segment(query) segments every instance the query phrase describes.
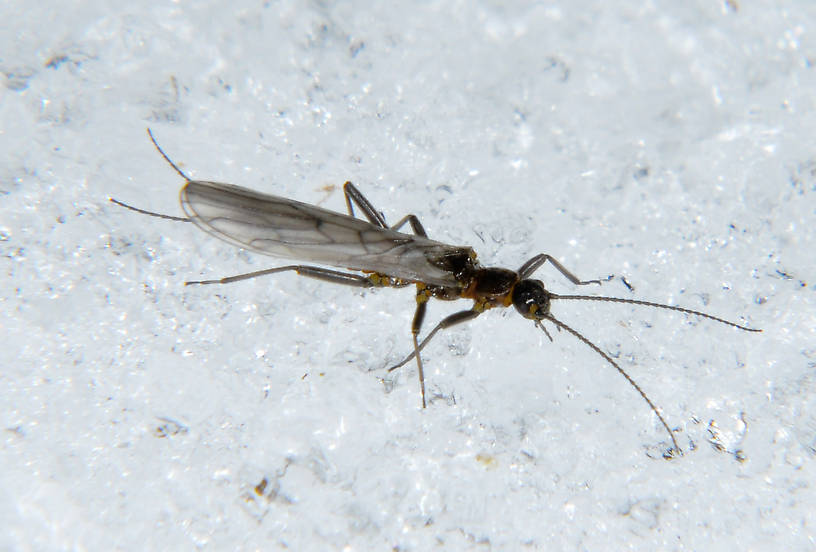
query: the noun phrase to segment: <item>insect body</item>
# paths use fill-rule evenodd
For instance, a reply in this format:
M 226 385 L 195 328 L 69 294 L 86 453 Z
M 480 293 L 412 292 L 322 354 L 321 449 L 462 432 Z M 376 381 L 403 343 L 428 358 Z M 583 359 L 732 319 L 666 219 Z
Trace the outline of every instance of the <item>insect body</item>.
M 550 255 L 539 253 L 516 270 L 481 266 L 471 247 L 449 245 L 429 239 L 417 217 L 409 214 L 392 227 L 350 181 L 343 186 L 349 215 L 345 215 L 289 199 L 260 193 L 230 184 L 192 180 L 175 165 L 160 147 L 148 128 L 149 137 L 161 155 L 186 182 L 180 193 L 181 206 L 187 217 L 171 217 L 136 208 L 111 198 L 114 203 L 141 213 L 194 224 L 206 232 L 238 247 L 262 254 L 327 265 L 341 270 L 309 265 L 287 265 L 215 280 L 189 281 L 185 284 L 223 284 L 270 274 L 289 271 L 330 282 L 363 288 L 416 286 L 416 308 L 412 324 L 413 350 L 403 361 L 388 370 L 395 370 L 416 358 L 423 409 L 426 405 L 424 374 L 420 352 L 439 331 L 475 318 L 488 309 L 513 305 L 523 317 L 531 320 L 553 341 L 544 325 L 545 321 L 573 335 L 597 353 L 623 375 L 648 404 L 670 436 L 675 451 L 682 452 L 669 426 L 657 408 L 635 381 L 606 353 L 580 333 L 553 316 L 550 309 L 552 301 L 574 300 L 618 302 L 677 311 L 704 317 L 746 331 L 760 331 L 704 313 L 680 307 L 638 300 L 586 295 L 559 295 L 547 291 L 542 281 L 530 278 L 535 271 L 548 262 L 574 285 L 601 284 L 600 280 L 580 280 Z M 428 301 L 432 298 L 444 300 L 471 299 L 473 307 L 449 315 L 436 325 L 420 343 L 418 337 L 425 317 Z M 354 204 L 359 208 L 367 220 L 354 217 Z M 408 223 L 413 234 L 398 231 Z

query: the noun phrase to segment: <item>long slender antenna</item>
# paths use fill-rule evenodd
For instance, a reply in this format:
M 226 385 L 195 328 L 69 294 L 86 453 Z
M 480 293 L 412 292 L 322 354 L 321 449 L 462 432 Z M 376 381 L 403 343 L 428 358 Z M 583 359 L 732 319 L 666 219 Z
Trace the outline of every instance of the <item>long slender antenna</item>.
M 679 446 L 672 432 L 667 423 L 655 405 L 649 398 L 642 389 L 627 372 L 622 369 L 608 354 L 604 352 L 596 345 L 577 331 L 555 318 L 549 313 L 546 318 L 554 324 L 560 329 L 567 331 L 589 347 L 609 363 L 630 383 L 646 402 L 657 417 L 669 435 L 673 443 L 673 448 L 668 451 L 670 455 L 672 450 L 676 450 L 682 456 L 682 450 Z M 540 320 L 536 320 L 536 325 L 543 329 L 544 327 Z
M 552 293 L 549 295 L 553 299 L 575 300 L 598 301 L 632 304 L 652 307 L 681 312 L 695 315 L 719 322 L 745 331 L 754 332 L 762 332 L 762 330 L 748 327 L 698 311 L 680 307 L 646 301 L 630 299 L 600 296 L 572 295 L 560 295 Z
M 158 151 L 168 164 L 183 178 L 187 181 L 192 181 L 169 157 L 162 149 L 158 144 L 154 137 L 150 128 L 147 128 L 147 132 L 152 142 Z

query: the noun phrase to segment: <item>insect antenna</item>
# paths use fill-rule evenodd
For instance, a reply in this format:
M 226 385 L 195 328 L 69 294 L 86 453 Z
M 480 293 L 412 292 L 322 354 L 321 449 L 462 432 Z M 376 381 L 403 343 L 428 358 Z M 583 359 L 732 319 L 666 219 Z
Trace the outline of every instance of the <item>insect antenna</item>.
M 601 296 L 573 295 L 560 295 L 552 293 L 550 295 L 551 299 L 598 301 L 639 305 L 686 313 L 695 315 L 715 321 L 742 330 L 752 332 L 762 332 L 762 330 L 748 327 L 702 312 L 681 307 L 639 300 Z
M 642 389 L 627 372 L 616 363 L 608 354 L 603 351 L 596 345 L 576 330 L 557 319 L 550 314 L 547 314 L 546 319 L 553 323 L 558 329 L 562 329 L 571 334 L 598 354 L 615 368 L 643 398 L 657 417 L 671 438 L 673 446 L 664 456 L 668 458 L 673 456 L 672 451 L 677 451 L 678 455 L 682 455 L 682 451 L 666 421 L 655 405 Z M 552 339 L 539 319 L 535 324 L 544 331 Z

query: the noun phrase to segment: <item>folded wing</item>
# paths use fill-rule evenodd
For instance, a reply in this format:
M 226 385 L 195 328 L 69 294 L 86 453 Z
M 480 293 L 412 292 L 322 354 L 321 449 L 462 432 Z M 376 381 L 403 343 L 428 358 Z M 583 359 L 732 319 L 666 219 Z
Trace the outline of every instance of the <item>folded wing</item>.
M 180 200 L 184 212 L 202 230 L 235 246 L 265 255 L 353 270 L 378 273 L 406 280 L 445 286 L 457 286 L 455 274 L 446 267 L 445 258 L 471 253 L 469 248 L 448 245 L 422 237 L 379 227 L 366 221 L 286 198 L 263 194 L 234 185 L 203 181 L 189 181 L 181 191 Z

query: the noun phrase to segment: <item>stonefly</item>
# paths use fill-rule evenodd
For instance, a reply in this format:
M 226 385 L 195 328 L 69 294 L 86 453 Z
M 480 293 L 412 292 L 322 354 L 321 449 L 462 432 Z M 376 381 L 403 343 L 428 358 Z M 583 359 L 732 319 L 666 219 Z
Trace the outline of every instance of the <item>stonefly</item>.
M 341 271 L 310 265 L 287 265 L 215 280 L 189 281 L 184 285 L 224 284 L 280 272 L 293 271 L 300 275 L 339 284 L 363 288 L 416 286 L 416 308 L 412 324 L 413 351 L 401 362 L 388 370 L 395 370 L 416 358 L 423 409 L 426 405 L 424 372 L 420 352 L 439 331 L 473 319 L 490 308 L 514 306 L 523 317 L 531 320 L 553 341 L 544 325 L 545 321 L 569 333 L 589 347 L 618 371 L 648 404 L 669 435 L 674 446 L 663 455 L 683 454 L 672 431 L 656 406 L 636 382 L 606 353 L 579 332 L 554 317 L 550 310 L 553 301 L 572 300 L 614 302 L 672 310 L 705 318 L 749 332 L 760 331 L 695 310 L 647 301 L 601 296 L 555 294 L 546 290 L 542 281 L 530 277 L 547 261 L 574 285 L 601 284 L 600 280 L 581 280 L 550 255 L 542 253 L 531 258 L 517 270 L 481 266 L 472 247 L 450 245 L 430 239 L 417 217 L 410 213 L 391 226 L 351 182 L 346 182 L 343 188 L 348 216 L 290 199 L 260 193 L 235 185 L 190 179 L 164 152 L 148 128 L 150 139 L 163 158 L 186 182 L 180 192 L 180 204 L 187 217 L 174 217 L 140 209 L 111 198 L 118 205 L 143 214 L 176 221 L 191 222 L 207 233 L 240 248 L 262 254 L 345 269 Z M 419 342 L 419 335 L 430 298 L 445 300 L 470 299 L 473 307 L 446 316 Z M 367 221 L 354 217 L 354 204 L 360 209 Z M 410 225 L 413 235 L 398 231 L 406 224 Z

